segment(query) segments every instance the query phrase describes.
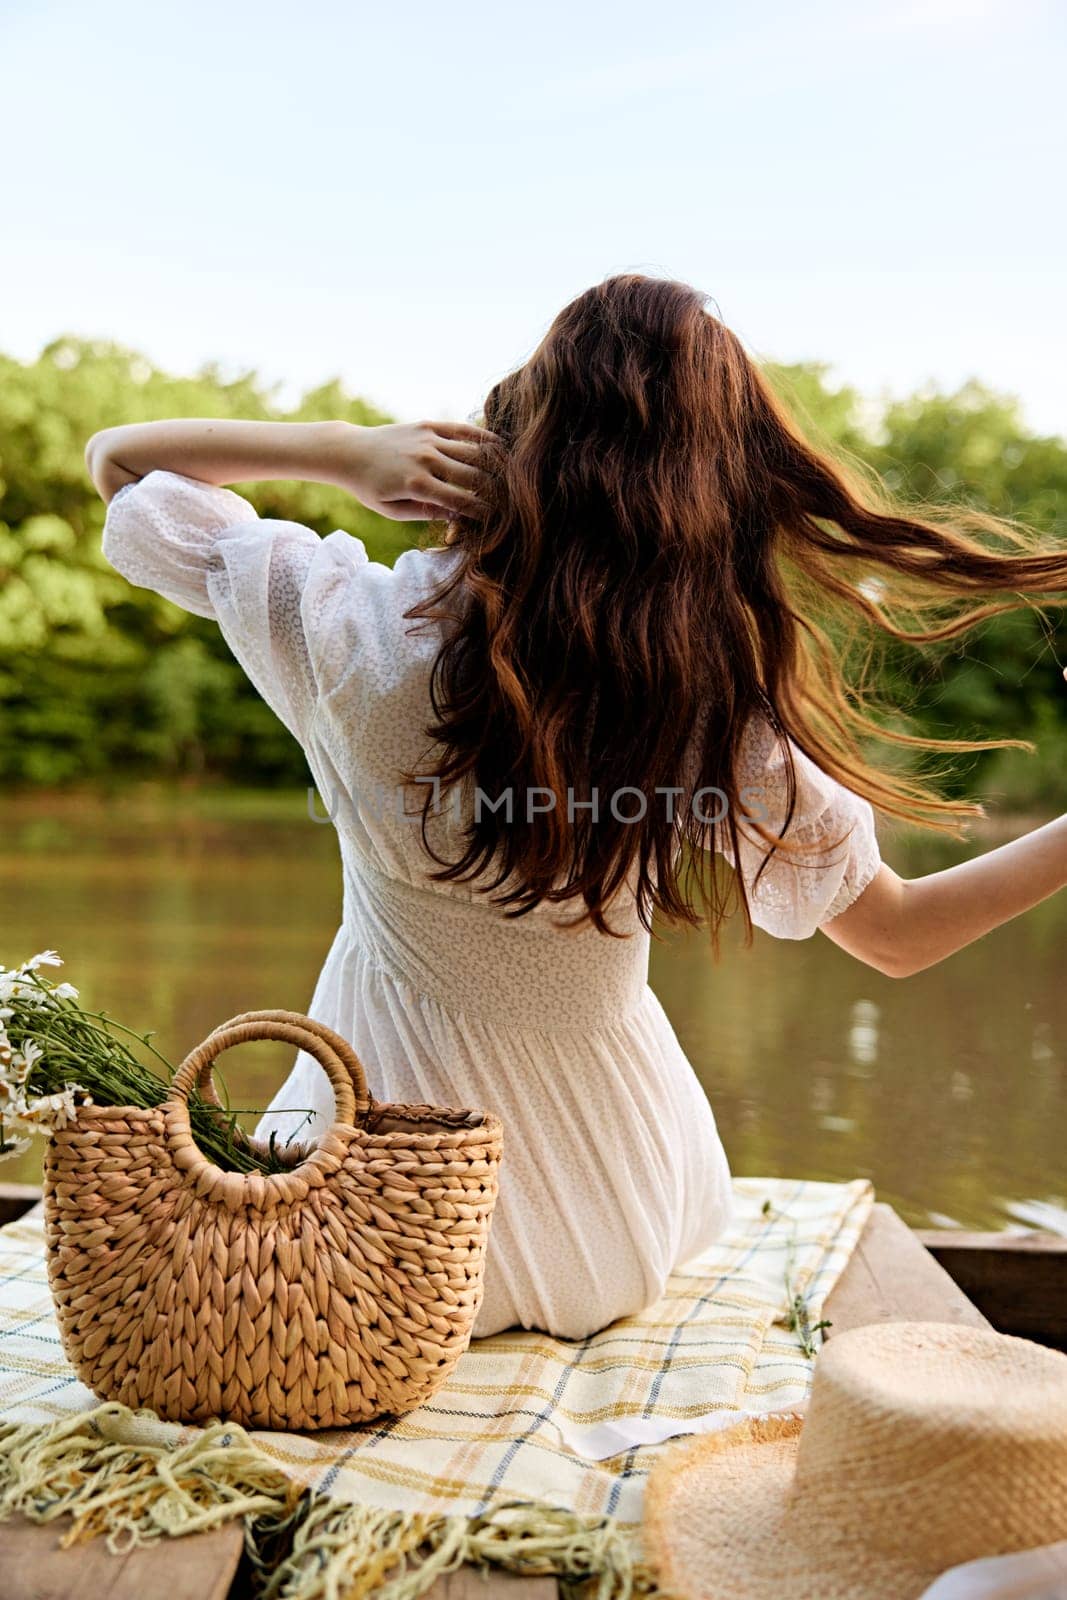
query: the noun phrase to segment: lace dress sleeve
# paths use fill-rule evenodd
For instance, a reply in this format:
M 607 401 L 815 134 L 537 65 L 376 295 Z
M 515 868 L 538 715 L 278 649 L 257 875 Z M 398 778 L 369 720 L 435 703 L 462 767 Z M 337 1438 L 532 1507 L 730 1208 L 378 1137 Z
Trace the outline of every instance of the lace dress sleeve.
M 259 518 L 253 507 L 237 493 L 175 472 L 155 470 L 119 490 L 109 504 L 101 547 L 106 560 L 133 584 L 150 588 L 192 613 L 215 620 L 233 654 L 253 684 L 293 736 L 304 744 L 319 695 L 314 647 L 329 631 L 329 615 L 341 588 L 347 562 L 337 559 L 339 537 L 358 549 L 357 559 L 367 560 L 360 542 L 341 534 L 322 541 L 313 530 L 295 522 Z
M 778 938 L 805 939 L 850 907 L 876 876 L 881 864 L 872 805 L 820 769 L 791 739 L 787 741 L 795 766 L 796 788 L 793 815 L 783 837 L 805 848 L 789 856 L 777 849 L 760 874 L 770 848 L 744 820 L 739 818 L 740 860 L 736 862 L 726 840 L 719 843 L 722 852 L 743 877 L 753 922 Z M 741 799 L 773 833 L 782 833 L 788 808 L 786 755 L 782 742 L 766 718 L 753 718 L 743 741 L 737 777 Z

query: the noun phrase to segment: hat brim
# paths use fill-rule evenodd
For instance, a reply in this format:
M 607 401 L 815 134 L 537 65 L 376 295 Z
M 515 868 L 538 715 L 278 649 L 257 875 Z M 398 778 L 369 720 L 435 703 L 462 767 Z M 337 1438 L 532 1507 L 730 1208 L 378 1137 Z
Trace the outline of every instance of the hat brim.
M 917 1566 L 858 1540 L 828 1518 L 821 1520 L 816 1506 L 802 1508 L 791 1496 L 802 1416 L 747 1418 L 735 1426 L 674 1446 L 655 1463 L 647 1482 L 642 1540 L 661 1587 L 686 1600 L 778 1600 L 785 1596 L 818 1596 L 818 1600 L 917 1600 L 943 1569 Z

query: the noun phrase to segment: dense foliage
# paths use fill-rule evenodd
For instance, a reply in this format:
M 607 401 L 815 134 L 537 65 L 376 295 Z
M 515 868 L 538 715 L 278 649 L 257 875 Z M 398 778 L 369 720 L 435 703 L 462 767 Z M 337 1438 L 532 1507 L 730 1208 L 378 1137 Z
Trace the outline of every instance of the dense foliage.
M 207 776 L 275 785 L 306 782 L 304 756 L 244 678 L 214 626 L 125 581 L 102 560 L 99 546 L 105 510 L 84 470 L 84 443 L 95 430 L 121 422 L 180 416 L 386 421 L 385 417 L 332 381 L 306 394 L 297 408 L 284 411 L 253 372 L 227 383 L 212 366 L 191 377 L 173 377 L 119 344 L 62 337 L 30 364 L 0 356 L 0 782 L 50 785 L 126 778 Z M 829 385 L 825 368 L 812 363 L 771 373 L 815 434 L 872 464 L 901 496 L 966 501 L 1050 531 L 1063 531 L 1067 441 L 1029 433 L 1014 402 L 972 382 L 954 394 L 922 393 L 889 406 L 875 417 L 856 391 Z M 993 621 L 949 654 L 898 653 L 885 662 L 883 685 L 888 700 L 909 704 L 923 730 L 966 737 L 1025 736 L 1038 741 L 1037 757 L 957 758 L 946 786 L 988 790 L 1014 803 L 1059 801 L 1067 791 L 1058 756 L 1067 748 L 1067 692 L 1056 661 L 1055 612 L 1044 619 L 1029 612 Z M 319 485 L 274 481 L 239 488 L 263 516 L 293 518 L 324 534 L 341 527 L 363 538 L 373 559 L 390 562 L 421 529 L 380 519 L 340 491 Z

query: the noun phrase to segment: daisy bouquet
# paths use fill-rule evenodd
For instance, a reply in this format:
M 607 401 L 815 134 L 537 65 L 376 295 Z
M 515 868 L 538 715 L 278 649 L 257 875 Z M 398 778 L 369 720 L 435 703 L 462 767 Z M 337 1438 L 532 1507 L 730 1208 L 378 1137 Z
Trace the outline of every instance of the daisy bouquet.
M 79 1105 L 155 1107 L 166 1099 L 175 1068 L 151 1043 L 151 1034 L 139 1035 L 103 1013 L 85 1009 L 73 984 L 52 982 L 42 969 L 63 965 L 55 951 L 43 951 L 13 970 L 0 965 L 0 1161 L 26 1150 L 35 1134 L 45 1136 L 73 1121 Z M 262 1156 L 244 1145 L 234 1110 L 220 1111 L 193 1096 L 190 1101 L 191 1124 L 201 1151 L 222 1168 L 242 1172 L 283 1170 L 272 1149 Z M 133 1040 L 158 1064 L 159 1070 L 144 1065 L 132 1047 Z

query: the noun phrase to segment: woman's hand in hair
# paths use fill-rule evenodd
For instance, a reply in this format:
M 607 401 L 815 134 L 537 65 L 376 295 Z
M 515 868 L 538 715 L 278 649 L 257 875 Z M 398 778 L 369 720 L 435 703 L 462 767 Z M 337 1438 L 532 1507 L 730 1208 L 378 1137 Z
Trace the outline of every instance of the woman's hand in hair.
M 485 509 L 486 454 L 497 438 L 485 429 L 464 422 L 420 422 L 364 426 L 343 423 L 338 433 L 332 481 L 349 490 L 363 505 L 393 520 L 445 520 L 457 516 L 476 517 Z
M 116 426 L 96 432 L 86 446 L 86 466 L 104 500 L 109 501 L 120 487 L 158 469 L 181 473 L 215 485 L 270 479 L 296 479 L 337 485 L 382 515 L 396 520 L 437 519 L 459 516 L 477 517 L 482 507 L 483 463 L 489 446 L 498 443 L 496 435 L 469 423 L 433 422 L 363 426 L 339 420 L 300 423 L 219 419 L 172 419 Z

